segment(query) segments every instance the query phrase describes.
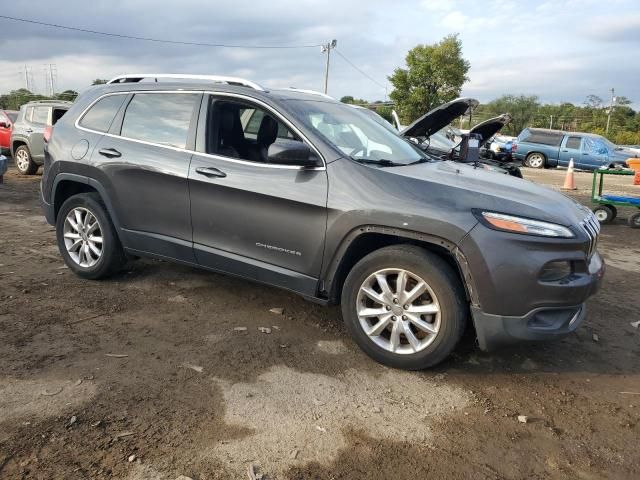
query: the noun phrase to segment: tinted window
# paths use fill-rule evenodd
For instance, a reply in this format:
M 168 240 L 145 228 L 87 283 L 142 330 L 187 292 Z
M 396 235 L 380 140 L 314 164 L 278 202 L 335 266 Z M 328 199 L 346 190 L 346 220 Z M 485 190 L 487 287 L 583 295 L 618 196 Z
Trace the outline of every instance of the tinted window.
M 33 123 L 40 124 L 46 124 L 48 119 L 48 115 L 49 109 L 48 107 L 35 107 L 33 110 L 32 121 Z
M 127 95 L 111 95 L 102 98 L 90 108 L 90 110 L 84 115 L 79 124 L 83 127 L 93 130 L 104 132 L 108 131 L 115 116 L 118 110 L 121 106 Z
M 580 149 L 581 141 L 581 137 L 569 137 L 567 140 L 566 144 L 566 148 L 571 149 Z
M 127 107 L 122 125 L 121 134 L 124 137 L 172 146 L 185 149 L 192 112 L 199 94 L 166 94 L 162 93 L 156 94 L 144 93 L 135 95 Z
M 563 135 L 559 132 L 548 131 L 540 130 L 526 130 L 522 132 L 519 138 L 519 141 L 523 142 L 545 144 L 543 145 L 559 146 L 563 137 Z

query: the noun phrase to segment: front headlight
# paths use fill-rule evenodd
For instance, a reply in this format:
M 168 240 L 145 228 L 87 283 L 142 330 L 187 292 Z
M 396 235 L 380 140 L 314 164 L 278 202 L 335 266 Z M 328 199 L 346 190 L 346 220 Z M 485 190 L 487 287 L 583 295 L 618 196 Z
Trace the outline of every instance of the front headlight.
M 480 214 L 482 218 L 490 227 L 504 231 L 549 237 L 568 238 L 572 238 L 575 236 L 571 230 L 561 225 L 525 218 L 494 212 L 482 211 Z

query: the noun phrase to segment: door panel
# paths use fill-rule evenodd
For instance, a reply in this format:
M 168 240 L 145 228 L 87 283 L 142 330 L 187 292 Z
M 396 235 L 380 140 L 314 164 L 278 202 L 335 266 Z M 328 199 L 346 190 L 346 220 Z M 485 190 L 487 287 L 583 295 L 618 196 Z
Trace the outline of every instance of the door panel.
M 44 162 L 44 130 L 47 122 L 50 115 L 51 107 L 35 106 L 33 110 L 32 116 L 26 128 L 26 132 L 28 136 L 31 157 L 39 163 Z
M 565 136 L 560 147 L 558 164 L 561 166 L 568 166 L 570 160 L 573 159 L 577 167 L 582 160 L 582 151 L 581 149 L 582 137 L 578 136 Z
M 189 213 L 189 197 L 187 179 L 191 153 L 110 136 L 103 136 L 93 151 L 91 163 L 99 168 L 108 182 L 106 186 L 121 226 L 124 230 L 124 244 L 128 247 L 181 259 L 194 261 L 191 251 L 191 227 Z
M 282 168 L 210 155 L 195 153 L 192 159 L 189 176 L 194 247 L 197 260 L 204 265 L 247 276 L 246 267 L 234 261 L 221 261 L 221 257 L 244 258 L 258 269 L 269 270 L 265 274 L 268 278 L 257 278 L 292 289 L 298 290 L 286 281 L 286 270 L 299 274 L 310 279 L 317 278 L 321 268 L 326 226 L 327 175 L 325 169 L 303 170 L 292 168 Z M 198 172 L 205 168 L 215 168 L 226 176 L 209 176 Z M 305 287 L 315 291 L 315 281 L 304 282 Z M 232 254 L 230 256 L 216 250 Z

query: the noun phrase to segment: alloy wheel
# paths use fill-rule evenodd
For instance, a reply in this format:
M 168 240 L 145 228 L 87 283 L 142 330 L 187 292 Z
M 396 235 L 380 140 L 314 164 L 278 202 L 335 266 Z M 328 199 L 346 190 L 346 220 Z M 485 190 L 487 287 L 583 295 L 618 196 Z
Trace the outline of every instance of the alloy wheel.
M 89 268 L 95 265 L 101 257 L 103 252 L 103 240 L 101 227 L 97 219 L 88 209 L 82 207 L 78 207 L 70 210 L 65 219 L 63 233 L 65 246 L 69 255 L 74 262 L 80 266 L 85 268 Z
M 29 167 L 30 161 L 28 153 L 23 149 L 19 149 L 16 153 L 16 164 L 17 168 L 21 171 L 26 171 Z
M 358 292 L 356 306 L 358 319 L 361 327 L 371 341 L 383 349 L 396 354 L 412 354 L 423 350 L 435 340 L 440 329 L 441 321 L 441 309 L 435 294 L 426 281 L 408 270 L 391 268 L 377 271 L 366 278 Z

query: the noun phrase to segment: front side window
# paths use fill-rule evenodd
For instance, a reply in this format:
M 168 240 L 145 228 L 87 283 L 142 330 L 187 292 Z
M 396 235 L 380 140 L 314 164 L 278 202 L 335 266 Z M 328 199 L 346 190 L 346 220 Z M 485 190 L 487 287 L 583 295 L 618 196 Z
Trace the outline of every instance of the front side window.
M 287 100 L 288 104 L 298 119 L 310 129 L 315 131 L 327 141 L 336 147 L 344 154 L 358 161 L 373 162 L 387 161 L 399 164 L 408 164 L 423 160 L 427 157 L 408 142 L 364 113 L 348 105 L 331 102 L 311 100 Z
M 141 93 L 135 95 L 127 107 L 125 113 L 121 130 L 121 136 L 128 138 L 185 149 L 193 110 L 200 95 L 189 93 Z
M 269 163 L 268 150 L 271 145 L 286 140 L 301 141 L 289 128 L 272 113 L 264 109 L 245 102 L 241 102 L 213 99 L 209 109 L 209 115 L 207 123 L 207 152 L 233 158 L 262 163 Z
M 48 119 L 49 107 L 34 107 L 31 121 L 35 124 L 39 124 L 44 125 L 46 124 Z
M 101 132 L 108 132 L 112 122 L 126 97 L 123 93 L 118 95 L 111 95 L 104 97 L 95 103 L 82 118 L 78 125 L 93 130 Z
M 570 136 L 567 140 L 566 144 L 566 148 L 571 149 L 579 150 L 580 149 L 581 141 L 581 137 Z

